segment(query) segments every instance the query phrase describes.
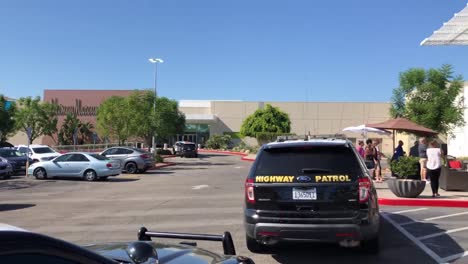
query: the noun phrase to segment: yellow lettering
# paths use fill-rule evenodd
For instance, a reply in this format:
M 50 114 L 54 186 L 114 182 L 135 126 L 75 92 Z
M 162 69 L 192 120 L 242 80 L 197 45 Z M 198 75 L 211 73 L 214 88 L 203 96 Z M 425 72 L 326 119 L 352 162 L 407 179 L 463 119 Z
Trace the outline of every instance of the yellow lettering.
M 321 182 L 322 176 L 315 176 L 315 181 L 317 182 Z
M 287 176 L 284 178 L 289 178 L 289 182 L 293 182 L 294 178 L 294 176 Z
M 348 178 L 344 175 L 340 175 L 339 178 L 340 181 L 346 181 L 346 178 Z
M 335 182 L 339 181 L 339 177 L 337 175 L 333 175 L 335 176 L 331 176 L 333 177 L 333 181 Z

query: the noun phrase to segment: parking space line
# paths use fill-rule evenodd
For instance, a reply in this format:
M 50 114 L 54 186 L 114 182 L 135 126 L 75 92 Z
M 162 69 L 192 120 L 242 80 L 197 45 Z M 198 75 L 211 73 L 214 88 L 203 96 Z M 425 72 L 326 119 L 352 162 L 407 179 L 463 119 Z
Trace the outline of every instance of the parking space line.
M 468 256 L 468 251 L 464 251 L 466 252 L 461 253 L 448 256 L 442 259 L 444 262 L 448 262 Z
M 447 215 L 445 215 L 434 217 L 424 219 L 424 221 L 428 221 L 440 219 L 456 216 L 458 216 L 468 214 L 468 210 L 467 212 L 456 213 Z
M 404 235 L 415 244 L 423 251 L 438 263 L 445 263 L 442 258 L 441 258 L 433 251 L 429 248 L 423 243 L 407 231 L 393 220 L 391 218 L 389 214 L 381 214 L 382 217 L 391 224 Z
M 460 228 L 447 230 L 443 232 L 440 232 L 424 236 L 418 237 L 416 239 L 423 240 L 434 237 L 439 236 L 446 234 L 448 234 L 462 231 L 467 230 L 468 230 L 468 227 L 464 227 Z
M 402 223 L 399 224 L 402 226 L 404 226 L 417 223 L 421 223 L 427 221 L 442 219 L 457 216 L 464 215 L 468 214 L 468 212 L 460 212 L 462 213 L 457 213 L 446 215 L 439 216 L 435 217 L 427 218 L 420 221 L 410 221 Z
M 416 209 L 412 209 L 400 211 L 394 212 L 390 212 L 388 213 L 395 214 L 399 214 L 411 212 L 422 211 L 422 210 L 426 210 L 429 208 L 418 208 Z

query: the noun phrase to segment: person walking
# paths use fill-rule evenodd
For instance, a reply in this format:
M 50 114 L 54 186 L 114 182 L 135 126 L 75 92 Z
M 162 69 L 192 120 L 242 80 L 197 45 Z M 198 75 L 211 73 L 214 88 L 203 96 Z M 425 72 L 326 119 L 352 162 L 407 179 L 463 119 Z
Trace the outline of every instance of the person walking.
M 392 160 L 397 160 L 401 157 L 404 156 L 405 152 L 404 153 L 403 146 L 404 144 L 402 140 L 399 140 L 398 142 L 398 146 L 395 148 L 394 153 L 391 160 L 394 161 Z
M 359 154 L 362 158 L 366 158 L 365 157 L 364 141 L 363 140 L 359 140 L 358 143 L 357 150 Z
M 419 143 L 420 142 L 416 141 L 414 142 L 414 146 L 410 148 L 409 156 L 415 157 L 419 157 L 419 153 L 418 146 L 419 148 Z
M 439 185 L 439 179 L 441 172 L 441 158 L 442 154 L 437 142 L 434 140 L 435 141 L 431 141 L 429 148 L 428 147 L 426 151 L 427 157 L 427 161 L 426 165 L 427 171 L 427 176 L 429 177 L 432 191 L 433 194 L 432 197 L 438 197 L 441 195 L 438 193 Z
M 427 161 L 427 152 L 426 154 L 427 148 L 427 142 L 426 138 L 423 137 L 419 139 L 418 152 L 419 161 L 420 165 L 420 173 L 421 179 L 422 181 L 426 181 L 427 175 L 426 165 Z

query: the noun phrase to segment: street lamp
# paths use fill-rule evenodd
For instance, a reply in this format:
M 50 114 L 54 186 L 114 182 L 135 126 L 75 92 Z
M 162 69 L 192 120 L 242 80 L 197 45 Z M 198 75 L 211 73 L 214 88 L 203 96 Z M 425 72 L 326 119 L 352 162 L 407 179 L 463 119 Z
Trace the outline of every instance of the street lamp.
M 157 64 L 159 63 L 163 63 L 163 60 L 159 58 L 151 58 L 150 57 L 149 62 L 154 64 L 155 66 L 154 85 L 154 93 L 155 97 L 154 102 L 154 112 L 156 112 L 156 108 L 157 90 Z M 156 131 L 153 131 L 152 142 L 152 146 L 154 153 L 156 153 L 155 138 Z

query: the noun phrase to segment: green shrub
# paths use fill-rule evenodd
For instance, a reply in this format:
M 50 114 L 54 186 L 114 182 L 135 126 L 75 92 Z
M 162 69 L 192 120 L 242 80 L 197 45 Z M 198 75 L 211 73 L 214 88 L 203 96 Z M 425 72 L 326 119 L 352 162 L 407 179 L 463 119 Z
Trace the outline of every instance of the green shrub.
M 207 148 L 214 149 L 227 149 L 231 141 L 231 136 L 229 135 L 211 135 L 209 139 L 206 141 L 205 145 Z
M 172 155 L 172 151 L 168 149 L 157 149 L 156 153 L 160 155 Z
M 163 157 L 162 157 L 158 154 L 157 153 L 154 157 L 156 163 L 163 163 L 164 161 Z
M 403 156 L 398 159 L 391 162 L 390 165 L 391 170 L 397 178 L 402 179 L 406 179 L 416 177 L 419 175 L 419 158 L 415 157 L 407 156 Z

